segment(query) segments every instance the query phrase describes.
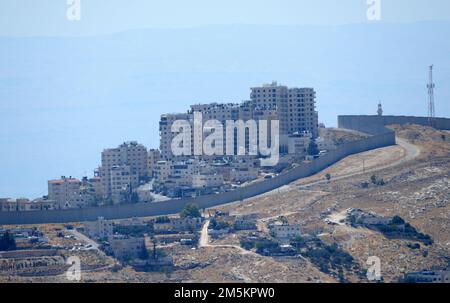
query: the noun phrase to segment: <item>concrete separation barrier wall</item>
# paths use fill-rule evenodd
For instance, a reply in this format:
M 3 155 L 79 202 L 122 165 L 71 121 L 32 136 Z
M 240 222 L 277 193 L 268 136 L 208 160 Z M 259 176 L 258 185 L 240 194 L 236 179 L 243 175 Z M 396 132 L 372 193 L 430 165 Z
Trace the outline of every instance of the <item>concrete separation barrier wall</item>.
M 383 132 L 383 126 L 397 124 L 399 125 L 414 124 L 427 126 L 431 125 L 427 117 L 399 116 L 338 116 L 338 127 L 357 130 L 371 134 Z M 446 118 L 434 118 L 432 124 L 434 128 L 442 130 L 450 130 L 450 119 Z
M 339 127 L 365 132 L 373 136 L 361 140 L 348 143 L 310 163 L 304 163 L 293 169 L 274 178 L 254 183 L 246 187 L 229 192 L 193 198 L 180 199 L 151 203 L 142 203 L 82 209 L 26 212 L 0 212 L 0 224 L 28 224 L 61 223 L 88 221 L 93 221 L 102 216 L 107 219 L 119 219 L 135 217 L 166 215 L 177 213 L 188 203 L 195 203 L 202 208 L 207 208 L 238 201 L 256 196 L 270 191 L 292 182 L 298 179 L 310 176 L 326 168 L 340 160 L 350 155 L 387 146 L 395 145 L 395 132 L 384 127 L 385 125 L 410 123 L 423 124 L 427 122 L 427 118 L 407 117 L 398 117 L 388 116 L 384 117 L 372 116 L 338 116 Z M 443 129 L 450 129 L 450 119 L 439 119 L 438 125 Z

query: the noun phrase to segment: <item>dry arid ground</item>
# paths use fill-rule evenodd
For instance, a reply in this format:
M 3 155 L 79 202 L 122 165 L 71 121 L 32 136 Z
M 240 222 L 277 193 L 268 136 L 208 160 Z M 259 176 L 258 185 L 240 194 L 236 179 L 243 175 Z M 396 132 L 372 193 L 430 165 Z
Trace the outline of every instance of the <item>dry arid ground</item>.
M 267 231 L 266 224 L 269 220 L 284 215 L 291 224 L 299 224 L 304 232 L 319 236 L 326 243 L 336 243 L 353 257 L 363 270 L 367 269 L 366 260 L 372 255 L 381 259 L 381 272 L 385 282 L 395 282 L 407 272 L 437 268 L 441 269 L 447 267 L 450 259 L 450 133 L 416 125 L 389 126 L 396 131 L 398 136 L 413 145 L 399 145 L 375 150 L 348 157 L 315 176 L 300 180 L 266 194 L 220 207 L 234 215 L 258 213 L 258 226 L 261 231 Z M 98 270 L 83 272 L 83 282 L 337 282 L 336 278 L 322 272 L 307 259 L 300 257 L 268 257 L 230 247 L 203 247 L 194 249 L 178 244 L 165 248 L 166 252 L 174 258 L 176 269 L 166 273 L 139 273 L 130 268 L 117 267 L 115 260 L 98 252 L 84 252 L 84 262 L 98 266 Z M 364 228 L 354 228 L 344 224 L 330 225 L 325 222 L 325 218 L 339 219 L 344 217 L 347 208 L 357 208 L 383 216 L 400 216 L 420 232 L 430 235 L 435 242 L 430 246 L 420 245 L 420 249 L 411 249 L 406 245 L 417 242 L 387 238 L 378 232 Z M 0 276 L 0 281 L 66 282 L 65 276 L 49 277 L 22 277 Z M 217 244 L 239 245 L 240 234 L 236 233 L 210 243 Z M 363 188 L 360 183 L 369 182 L 373 174 L 387 183 L 382 186 L 369 184 L 368 188 Z M 365 276 L 346 272 L 345 277 L 352 282 L 367 282 Z M 55 240 L 53 231 L 58 225 L 38 226 L 46 231 Z M 327 173 L 331 175 L 331 181 L 324 180 Z

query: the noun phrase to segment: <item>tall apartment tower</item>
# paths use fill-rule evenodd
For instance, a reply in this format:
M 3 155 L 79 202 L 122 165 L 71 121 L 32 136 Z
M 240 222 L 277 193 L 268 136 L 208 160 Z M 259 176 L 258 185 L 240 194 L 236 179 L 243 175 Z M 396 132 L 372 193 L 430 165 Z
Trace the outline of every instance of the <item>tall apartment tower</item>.
M 313 88 L 290 88 L 288 94 L 288 128 L 289 134 L 307 132 L 311 133 L 313 137 L 318 137 L 318 113 L 316 110 L 315 103 L 316 93 Z
M 160 140 L 160 144 L 161 160 L 172 160 L 174 157 L 171 146 L 173 138 L 177 135 L 171 132 L 172 125 L 175 121 L 179 120 L 183 120 L 192 121 L 193 117 L 191 113 L 180 113 L 178 114 L 163 114 L 160 119 L 159 126 Z
M 310 132 L 314 137 L 318 137 L 318 113 L 315 108 L 316 93 L 313 88 L 291 88 L 281 85 L 274 81 L 270 84 L 266 84 L 260 87 L 251 88 L 251 98 L 256 110 L 271 110 L 276 109 L 277 115 L 280 125 L 280 148 L 286 149 L 288 136 L 294 133 L 306 132 Z
M 278 85 L 276 81 L 274 81 L 270 84 L 265 84 L 260 87 L 255 87 L 251 88 L 251 93 L 250 97 L 256 112 L 261 117 L 254 117 L 256 120 L 263 119 L 268 116 L 272 117 L 274 119 L 279 120 L 279 135 L 280 151 L 287 150 L 289 129 L 288 118 L 288 100 L 289 90 L 287 86 Z M 277 115 L 273 116 L 274 111 Z
M 125 142 L 116 148 L 106 149 L 102 152 L 102 166 L 99 168 L 101 180 L 105 197 L 111 197 L 113 194 L 113 188 L 116 192 L 118 189 L 123 188 L 127 185 L 131 186 L 133 188 L 137 186 L 139 178 L 147 177 L 148 173 L 148 154 L 147 150 L 144 146 L 134 141 L 132 142 Z M 125 184 L 121 184 L 121 181 L 124 181 Z
M 195 155 L 194 146 L 208 135 L 208 130 L 199 134 L 193 131 L 194 127 L 193 119 L 196 112 L 202 113 L 203 123 L 208 120 L 217 120 L 225 126 L 227 120 L 240 120 L 247 121 L 251 119 L 258 120 L 279 120 L 279 143 L 281 152 L 288 152 L 288 136 L 295 133 L 309 132 L 314 137 L 318 137 L 318 113 L 315 109 L 315 105 L 316 93 L 313 88 L 290 88 L 273 82 L 259 87 L 255 87 L 251 88 L 250 100 L 237 104 L 232 103 L 224 104 L 213 103 L 192 105 L 190 110 L 186 113 L 176 114 L 166 114 L 161 116 L 160 123 L 160 148 L 162 160 L 174 160 L 171 146 L 173 138 L 178 134 L 172 133 L 171 127 L 175 120 L 184 120 L 190 122 L 192 134 L 191 140 L 192 144 L 191 149 L 191 155 Z M 223 139 L 224 155 L 228 140 L 234 140 L 235 155 L 237 152 L 237 133 L 234 134 L 226 134 Z M 248 150 L 249 141 L 248 134 L 246 134 L 246 150 Z M 190 158 L 189 157 L 176 157 L 177 159 Z M 268 123 L 268 132 L 270 133 L 270 123 Z M 269 145 L 271 136 L 269 135 Z

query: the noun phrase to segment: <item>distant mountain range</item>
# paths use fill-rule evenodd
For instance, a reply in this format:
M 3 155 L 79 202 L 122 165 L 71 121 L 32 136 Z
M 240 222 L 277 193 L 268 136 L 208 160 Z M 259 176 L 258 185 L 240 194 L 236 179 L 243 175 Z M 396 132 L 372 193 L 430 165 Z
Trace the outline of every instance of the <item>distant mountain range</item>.
M 184 112 L 192 102 L 238 102 L 249 98 L 250 87 L 275 80 L 285 85 L 313 87 L 317 90 L 317 98 L 320 121 L 335 127 L 337 114 L 375 114 L 380 99 L 387 114 L 427 115 L 427 69 L 429 64 L 435 64 L 436 110 L 438 116 L 450 116 L 450 22 L 421 22 L 403 24 L 371 23 L 332 27 L 320 26 L 259 26 L 243 25 L 215 26 L 186 29 L 149 29 L 92 37 L 59 37 L 0 38 L 0 139 L 1 143 L 0 164 L 3 173 L 0 177 L 0 196 L 34 196 L 46 193 L 46 180 L 63 175 L 79 176 L 90 173 L 99 164 L 101 149 L 115 146 L 125 140 L 137 140 L 150 147 L 158 147 L 158 125 L 159 115 L 166 112 Z

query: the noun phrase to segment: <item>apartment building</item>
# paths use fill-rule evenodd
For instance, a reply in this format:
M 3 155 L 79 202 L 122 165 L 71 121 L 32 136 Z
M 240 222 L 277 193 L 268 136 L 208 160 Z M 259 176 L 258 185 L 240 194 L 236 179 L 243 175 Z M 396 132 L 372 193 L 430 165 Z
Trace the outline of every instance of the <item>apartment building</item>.
M 280 240 L 288 240 L 294 238 L 298 236 L 301 236 L 301 229 L 299 225 L 295 225 L 283 224 L 281 225 L 276 225 L 270 226 L 270 232 L 273 237 Z
M 161 154 L 159 150 L 157 149 L 150 149 L 148 152 L 148 177 L 152 178 L 153 177 L 154 177 L 155 168 L 158 162 L 161 158 Z
M 48 199 L 56 201 L 61 208 L 81 208 L 85 207 L 89 204 L 91 197 L 82 192 L 81 188 L 82 184 L 80 180 L 75 178 L 62 176 L 61 179 L 51 180 L 48 181 Z
M 312 133 L 306 132 L 308 133 L 295 133 L 291 135 L 289 135 L 288 140 L 288 154 L 293 155 L 305 155 L 307 154 L 307 150 L 310 143 L 312 137 Z
M 158 161 L 155 167 L 154 172 L 155 181 L 158 183 L 163 183 L 167 181 L 169 177 L 171 171 L 172 161 Z
M 305 132 L 311 133 L 314 138 L 318 137 L 318 113 L 315 106 L 316 93 L 313 88 L 290 88 L 288 91 L 288 130 L 289 134 Z
M 171 146 L 173 138 L 177 135 L 172 132 L 172 125 L 175 121 L 179 120 L 192 121 L 193 117 L 191 113 L 182 113 L 180 114 L 165 114 L 161 116 L 159 124 L 160 142 L 161 160 L 172 160 L 174 157 Z
M 247 121 L 253 119 L 257 121 L 262 120 L 268 120 L 268 142 L 270 146 L 271 130 L 270 121 L 275 120 L 279 120 L 279 138 L 280 150 L 283 154 L 288 152 L 288 135 L 301 132 L 310 132 L 314 138 L 318 136 L 318 114 L 315 108 L 316 93 L 313 88 L 291 88 L 281 85 L 274 81 L 270 84 L 265 84 L 259 87 L 255 87 L 251 88 L 250 100 L 245 101 L 240 104 L 233 103 L 223 104 L 216 103 L 192 105 L 190 109 L 187 113 L 162 115 L 160 122 L 160 141 L 161 159 L 166 160 L 172 160 L 174 157 L 172 153 L 171 146 L 172 140 L 176 134 L 172 133 L 171 128 L 174 121 L 179 120 L 189 121 L 192 133 L 191 140 L 191 155 L 194 155 L 194 145 L 202 141 L 213 131 L 207 129 L 203 132 L 195 133 L 193 130 L 194 113 L 202 113 L 203 124 L 209 120 L 217 120 L 226 128 L 226 121 L 233 120 L 231 121 L 240 120 Z M 226 145 L 230 140 L 234 140 L 234 154 L 237 154 L 237 132 L 229 134 L 225 132 L 223 139 L 223 154 L 226 155 Z M 246 150 L 248 151 L 249 139 L 248 134 L 246 134 L 245 143 Z
M 131 194 L 131 192 L 139 186 L 139 178 L 135 171 L 132 171 L 131 167 L 127 165 L 123 165 L 121 166 L 112 166 L 109 171 L 110 179 L 109 185 L 110 187 L 110 197 L 114 204 L 119 204 L 123 202 L 123 195 Z
M 287 136 L 297 132 L 310 132 L 314 137 L 318 137 L 318 113 L 315 109 L 315 104 L 316 94 L 313 88 L 291 88 L 281 85 L 274 81 L 270 84 L 266 84 L 260 87 L 255 87 L 251 89 L 251 99 L 256 109 L 269 110 L 276 107 L 277 117 L 280 122 L 280 146 L 282 150 L 286 151 L 287 145 Z
M 142 145 L 134 141 L 122 143 L 118 148 L 106 149 L 102 152 L 102 163 L 99 171 L 103 188 L 103 193 L 105 198 L 109 198 L 113 196 L 113 191 L 121 190 L 125 183 L 129 185 L 134 189 L 139 183 L 137 180 L 148 176 L 148 153 L 146 148 Z
M 192 175 L 192 186 L 194 189 L 209 188 L 215 188 L 220 187 L 224 185 L 224 179 L 222 175 L 209 173 L 210 174 L 198 174 Z
M 280 151 L 283 152 L 287 150 L 287 137 L 289 132 L 288 117 L 288 87 L 286 86 L 279 85 L 274 81 L 270 84 L 264 84 L 259 87 L 255 87 L 251 88 L 251 93 L 250 97 L 254 106 L 256 111 L 260 112 L 259 117 L 255 117 L 256 120 L 261 119 L 265 119 L 264 116 L 270 116 L 271 119 L 279 120 L 279 137 Z
M 93 239 L 105 239 L 112 235 L 113 235 L 113 226 L 112 221 L 105 220 L 103 217 L 99 217 L 97 221 L 91 222 L 85 222 L 84 225 L 84 231 L 88 237 L 92 238 Z

